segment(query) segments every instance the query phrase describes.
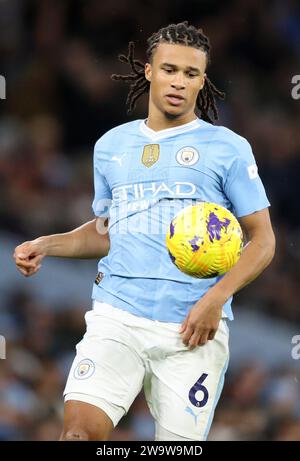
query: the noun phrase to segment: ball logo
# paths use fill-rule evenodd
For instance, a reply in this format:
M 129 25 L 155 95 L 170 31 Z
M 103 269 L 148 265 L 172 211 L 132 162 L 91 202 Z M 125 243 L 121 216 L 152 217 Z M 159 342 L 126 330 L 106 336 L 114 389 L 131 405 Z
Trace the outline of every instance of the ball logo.
M 191 147 L 184 147 L 177 152 L 176 157 L 177 162 L 182 165 L 187 166 L 191 166 L 198 162 L 199 158 L 199 153 L 195 148 Z
M 77 379 L 86 379 L 92 376 L 95 370 L 95 365 L 93 361 L 89 359 L 85 359 L 81 361 L 80 361 L 76 367 L 74 371 L 74 377 Z

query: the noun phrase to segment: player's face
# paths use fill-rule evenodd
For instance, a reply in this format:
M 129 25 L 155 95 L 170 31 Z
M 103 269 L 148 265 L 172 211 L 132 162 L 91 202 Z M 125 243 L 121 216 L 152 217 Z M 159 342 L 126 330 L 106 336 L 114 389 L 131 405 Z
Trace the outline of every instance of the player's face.
M 189 121 L 196 117 L 194 112 L 196 101 L 199 91 L 203 88 L 206 76 L 205 72 L 207 61 L 206 53 L 201 50 L 192 47 L 175 44 L 160 43 L 157 47 L 153 55 L 152 63 L 147 63 L 145 67 L 145 76 L 151 83 L 150 89 L 149 110 L 149 115 L 163 114 L 169 119 L 179 119 L 184 123 Z

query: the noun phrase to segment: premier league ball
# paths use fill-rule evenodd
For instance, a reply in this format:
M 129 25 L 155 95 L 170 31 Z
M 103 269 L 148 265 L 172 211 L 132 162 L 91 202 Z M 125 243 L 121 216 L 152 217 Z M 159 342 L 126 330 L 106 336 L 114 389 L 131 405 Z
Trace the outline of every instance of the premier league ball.
M 210 202 L 198 202 L 197 204 L 189 206 L 181 210 L 172 220 L 169 227 L 166 238 L 166 244 L 171 259 L 178 269 L 191 276 L 198 278 L 212 278 L 226 273 L 238 260 L 241 254 L 243 243 L 243 234 L 239 223 L 232 213 L 228 210 L 221 206 Z

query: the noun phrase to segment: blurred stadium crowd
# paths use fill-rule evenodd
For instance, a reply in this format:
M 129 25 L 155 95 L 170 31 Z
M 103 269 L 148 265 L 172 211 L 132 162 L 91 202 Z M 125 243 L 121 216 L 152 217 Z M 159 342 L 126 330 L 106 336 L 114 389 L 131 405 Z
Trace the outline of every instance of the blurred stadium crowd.
M 297 0 L 238 0 L 225 2 L 213 0 L 152 0 L 141 2 L 137 0 L 112 0 L 105 2 L 94 0 L 0 0 L 0 72 L 7 80 L 7 99 L 0 102 L 0 204 L 1 232 L 19 242 L 45 234 L 67 231 L 92 218 L 91 203 L 93 194 L 92 157 L 94 143 L 107 129 L 134 118 L 146 118 L 147 98 L 139 103 L 135 114 L 127 115 L 125 104 L 127 89 L 110 79 L 110 73 L 127 72 L 117 60 L 118 54 L 126 51 L 128 40 L 135 40 L 138 57 L 143 60 L 147 37 L 163 25 L 188 19 L 193 23 L 202 27 L 212 42 L 212 62 L 208 70 L 211 80 L 228 94 L 225 102 L 220 104 L 220 123 L 236 131 L 251 142 L 272 207 L 271 213 L 277 238 L 277 255 L 270 268 L 253 284 L 235 298 L 240 309 L 244 304 L 300 327 L 300 219 L 298 181 L 300 166 L 300 101 L 291 97 L 293 75 L 300 74 L 300 9 Z M 84 328 L 84 310 L 75 299 L 73 309 L 56 309 L 31 294 L 18 289 L 19 276 L 15 274 L 9 299 L 1 308 L 0 332 L 8 337 L 7 360 L 0 360 L 0 440 L 56 440 L 59 434 L 62 415 L 62 391 L 76 342 L 81 338 Z M 297 373 L 281 364 L 275 369 L 259 366 L 255 363 L 246 363 L 244 367 L 229 371 L 210 436 L 210 440 L 300 440 L 300 378 Z M 113 435 L 113 440 L 152 440 L 154 427 L 141 395 Z

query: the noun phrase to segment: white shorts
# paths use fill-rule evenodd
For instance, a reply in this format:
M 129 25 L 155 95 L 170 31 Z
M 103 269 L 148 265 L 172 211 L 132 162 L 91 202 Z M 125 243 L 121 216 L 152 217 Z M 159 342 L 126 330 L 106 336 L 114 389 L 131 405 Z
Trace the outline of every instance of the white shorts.
M 64 393 L 66 400 L 77 400 L 95 405 L 103 410 L 110 417 L 115 427 L 127 411 L 143 387 L 146 398 L 158 432 L 160 428 L 177 436 L 191 440 L 205 440 L 209 431 L 216 405 L 222 389 L 229 356 L 228 343 L 228 329 L 226 320 L 222 319 L 214 339 L 203 346 L 199 346 L 192 350 L 183 344 L 179 334 L 180 324 L 159 322 L 136 316 L 106 304 L 95 301 L 93 310 L 86 313 L 85 317 L 87 330 L 81 342 L 76 346 L 77 354 L 72 365 Z M 157 432 L 155 440 L 163 440 Z

